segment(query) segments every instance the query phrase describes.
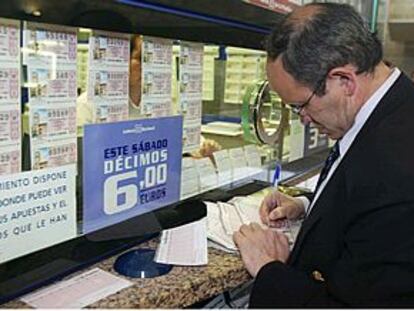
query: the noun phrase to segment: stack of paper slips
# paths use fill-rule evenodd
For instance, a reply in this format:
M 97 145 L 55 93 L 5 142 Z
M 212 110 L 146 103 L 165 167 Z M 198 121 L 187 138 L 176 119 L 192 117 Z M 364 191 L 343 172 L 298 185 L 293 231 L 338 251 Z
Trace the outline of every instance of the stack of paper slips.
M 163 230 L 161 236 L 154 260 L 156 262 L 166 264 L 189 266 L 206 265 L 208 262 L 207 239 L 206 228 L 206 218 L 202 218 L 201 220 L 195 221 L 181 226 L 166 230 Z
M 227 202 L 205 202 L 207 206 L 207 236 L 209 240 L 209 245 L 229 252 L 235 252 L 238 250 L 233 240 L 233 233 L 238 230 L 244 224 L 255 222 L 259 224 L 264 228 L 268 228 L 266 225 L 262 224 L 259 214 L 259 209 L 261 201 L 256 197 L 235 197 Z M 301 225 L 301 220 L 296 221 L 286 220 L 280 228 L 274 230 L 282 231 L 288 238 L 292 248 Z

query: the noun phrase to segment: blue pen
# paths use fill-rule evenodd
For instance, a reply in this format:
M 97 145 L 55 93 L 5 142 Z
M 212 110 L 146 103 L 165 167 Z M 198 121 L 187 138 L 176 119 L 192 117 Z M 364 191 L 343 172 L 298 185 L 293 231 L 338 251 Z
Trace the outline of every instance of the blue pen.
M 275 230 L 279 231 L 285 234 L 288 238 L 289 244 L 293 246 L 293 238 L 290 220 L 286 218 L 285 221 L 285 227 L 279 228 L 275 228 Z M 272 183 L 275 190 L 278 190 L 278 182 L 280 181 L 281 175 L 281 165 L 278 163 L 275 168 L 275 170 Z M 270 227 L 270 221 L 268 218 L 268 224 Z
M 277 190 L 279 179 L 280 181 L 281 173 L 281 166 L 280 164 L 276 164 L 276 165 L 275 169 L 272 183 L 275 189 Z

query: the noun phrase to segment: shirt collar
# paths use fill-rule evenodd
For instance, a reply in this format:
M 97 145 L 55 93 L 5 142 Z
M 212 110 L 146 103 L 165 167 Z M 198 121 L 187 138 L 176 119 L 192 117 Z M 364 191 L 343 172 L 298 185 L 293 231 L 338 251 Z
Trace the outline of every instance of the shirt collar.
M 371 96 L 361 108 L 357 114 L 355 118 L 354 124 L 352 126 L 339 141 L 340 156 L 343 157 L 347 151 L 350 147 L 356 136 L 359 132 L 367 120 L 379 103 L 386 93 L 400 76 L 401 72 L 398 68 L 394 68 L 392 73 L 384 82 Z

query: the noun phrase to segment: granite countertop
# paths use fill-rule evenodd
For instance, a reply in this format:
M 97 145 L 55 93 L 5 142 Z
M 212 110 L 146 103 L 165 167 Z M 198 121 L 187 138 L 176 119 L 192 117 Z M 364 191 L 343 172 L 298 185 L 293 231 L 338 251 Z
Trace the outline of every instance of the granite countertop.
M 113 263 L 118 256 L 114 256 L 77 273 L 81 273 L 96 267 L 100 268 L 113 274 L 127 279 L 134 283 L 134 285 L 98 301 L 87 307 L 90 308 L 182 308 L 204 300 L 236 287 L 252 279 L 243 266 L 243 264 L 238 254 L 231 254 L 212 248 L 208 248 L 208 265 L 191 267 L 187 266 L 174 266 L 172 270 L 166 275 L 150 279 L 146 279 L 128 278 L 124 276 L 120 276 L 113 268 Z M 17 299 L 16 300 L 3 304 L 0 308 L 31 308 L 27 304 Z M 159 239 L 156 238 L 140 245 L 139 248 L 156 248 Z M 71 278 L 75 274 L 66 277 Z

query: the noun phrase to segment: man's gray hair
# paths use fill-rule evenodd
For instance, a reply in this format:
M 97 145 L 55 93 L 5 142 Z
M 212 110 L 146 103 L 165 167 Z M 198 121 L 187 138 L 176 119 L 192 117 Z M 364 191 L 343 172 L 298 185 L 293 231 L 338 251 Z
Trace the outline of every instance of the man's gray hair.
M 321 3 L 317 4 L 309 4 L 299 9 L 299 13 L 294 11 L 279 21 L 272 32 L 267 41 L 268 60 L 273 61 L 280 56 L 285 69 L 296 80 L 306 86 L 315 90 L 317 95 L 323 95 L 325 91 L 325 79 L 331 69 L 349 64 L 354 65 L 357 69 L 357 74 L 373 72 L 376 66 L 381 60 L 383 55 L 381 42 L 370 30 L 360 15 L 349 5 L 330 3 Z M 299 14 L 309 9 L 312 14 Z

